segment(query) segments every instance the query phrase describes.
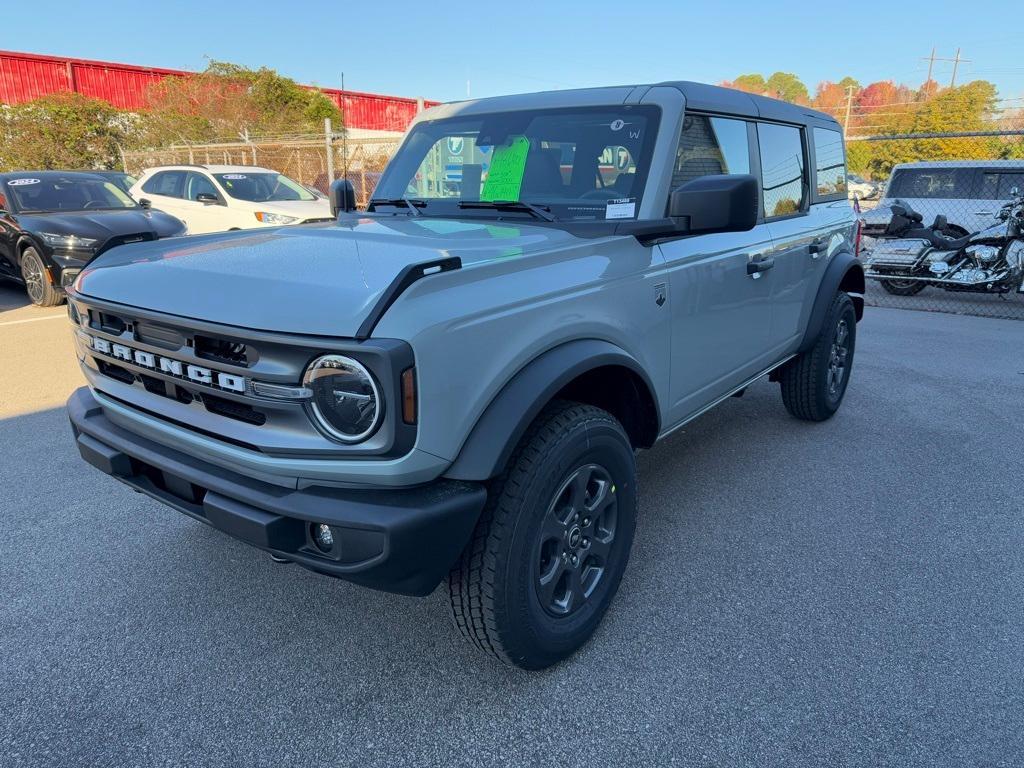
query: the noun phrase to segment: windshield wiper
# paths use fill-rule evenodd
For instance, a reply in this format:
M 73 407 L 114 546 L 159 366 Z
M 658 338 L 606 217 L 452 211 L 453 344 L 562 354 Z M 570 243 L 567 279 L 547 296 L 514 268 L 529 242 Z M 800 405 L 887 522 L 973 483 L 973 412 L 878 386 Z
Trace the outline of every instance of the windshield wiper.
M 426 202 L 421 200 L 413 199 L 404 196 L 400 198 L 374 198 L 370 199 L 368 204 L 373 206 L 380 205 L 404 206 L 408 208 L 414 216 L 419 216 L 423 215 L 418 207 L 426 207 Z
M 553 222 L 558 219 L 550 212 L 550 208 L 525 201 L 459 201 L 459 209 L 492 209 L 502 211 L 519 211 L 529 213 L 545 221 Z

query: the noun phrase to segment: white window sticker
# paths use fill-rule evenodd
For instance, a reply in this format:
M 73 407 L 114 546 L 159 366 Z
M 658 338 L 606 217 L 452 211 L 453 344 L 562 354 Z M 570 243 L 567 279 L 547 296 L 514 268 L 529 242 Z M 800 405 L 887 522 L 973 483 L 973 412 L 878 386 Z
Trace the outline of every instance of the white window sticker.
M 636 198 L 626 198 L 624 199 L 615 199 L 607 201 L 605 215 L 605 219 L 614 219 L 631 218 L 635 217 Z
M 8 186 L 18 186 L 38 184 L 40 183 L 40 179 L 30 178 L 19 178 L 8 181 Z
M 228 180 L 238 180 L 247 178 L 246 174 L 239 174 L 224 174 L 221 178 Z

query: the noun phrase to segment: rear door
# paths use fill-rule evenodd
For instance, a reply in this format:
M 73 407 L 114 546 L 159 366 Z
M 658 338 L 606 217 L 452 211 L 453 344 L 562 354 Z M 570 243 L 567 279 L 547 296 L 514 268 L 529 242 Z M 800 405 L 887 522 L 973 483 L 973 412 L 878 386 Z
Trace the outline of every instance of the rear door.
M 154 209 L 160 210 L 183 220 L 188 225 L 185 208 L 182 201 L 186 172 L 181 170 L 158 171 L 143 183 L 141 197 L 150 201 Z
M 810 205 L 807 144 L 803 127 L 777 123 L 757 122 L 758 153 L 761 169 L 763 213 L 773 245 L 770 255 L 774 262 L 772 303 L 773 311 L 770 339 L 774 348 L 787 348 L 797 332 L 811 276 L 811 250 L 819 236 L 819 224 L 810 214 Z
M 852 232 L 852 215 L 847 197 L 844 147 L 841 133 L 837 130 L 758 123 L 759 149 L 763 175 L 765 215 L 774 246 L 775 269 L 780 273 L 774 284 L 772 334 L 774 343 L 789 351 L 802 339 L 813 303 L 829 259 L 845 244 L 850 243 Z

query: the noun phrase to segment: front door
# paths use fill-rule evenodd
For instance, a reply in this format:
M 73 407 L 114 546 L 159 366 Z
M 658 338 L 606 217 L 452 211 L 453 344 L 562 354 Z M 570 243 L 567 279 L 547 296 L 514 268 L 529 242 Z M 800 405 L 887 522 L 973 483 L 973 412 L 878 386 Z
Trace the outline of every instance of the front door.
M 669 273 L 669 294 L 673 312 L 670 421 L 674 423 L 686 418 L 758 373 L 773 362 L 771 344 L 772 294 L 775 277 L 772 268 L 751 272 L 748 267 L 769 257 L 772 246 L 767 226 L 760 224 L 749 232 L 712 234 L 681 239 L 660 245 Z

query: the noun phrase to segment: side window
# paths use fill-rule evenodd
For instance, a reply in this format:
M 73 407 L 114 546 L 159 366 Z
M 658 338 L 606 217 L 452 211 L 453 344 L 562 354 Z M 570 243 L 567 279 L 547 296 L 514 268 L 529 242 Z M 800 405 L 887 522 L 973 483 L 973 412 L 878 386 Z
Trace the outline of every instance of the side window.
M 816 187 L 818 195 L 824 197 L 836 195 L 845 195 L 847 191 L 846 171 L 842 135 L 837 131 L 819 128 L 813 129 L 816 166 Z
M 197 196 L 202 193 L 214 195 L 215 197 L 221 198 L 213 184 L 206 176 L 195 172 L 189 172 L 187 175 L 185 198 L 191 201 L 197 201 Z
M 746 122 L 734 119 L 688 114 L 685 118 L 678 145 L 672 179 L 672 189 L 702 176 L 722 174 L 746 174 L 750 172 L 749 155 L 749 143 Z
M 142 188 L 144 192 L 152 194 L 170 197 L 181 198 L 183 195 L 182 189 L 185 175 L 185 171 L 166 171 L 157 173 L 144 184 Z
M 764 212 L 766 218 L 790 215 L 803 210 L 806 185 L 806 172 L 801 131 L 795 127 L 764 123 L 759 123 L 757 127 L 760 150 Z
M 980 197 L 984 199 L 1007 200 L 1011 198 L 1011 192 L 1015 187 L 1019 190 L 1024 190 L 1024 171 L 1015 173 L 989 172 L 983 172 L 982 191 Z

